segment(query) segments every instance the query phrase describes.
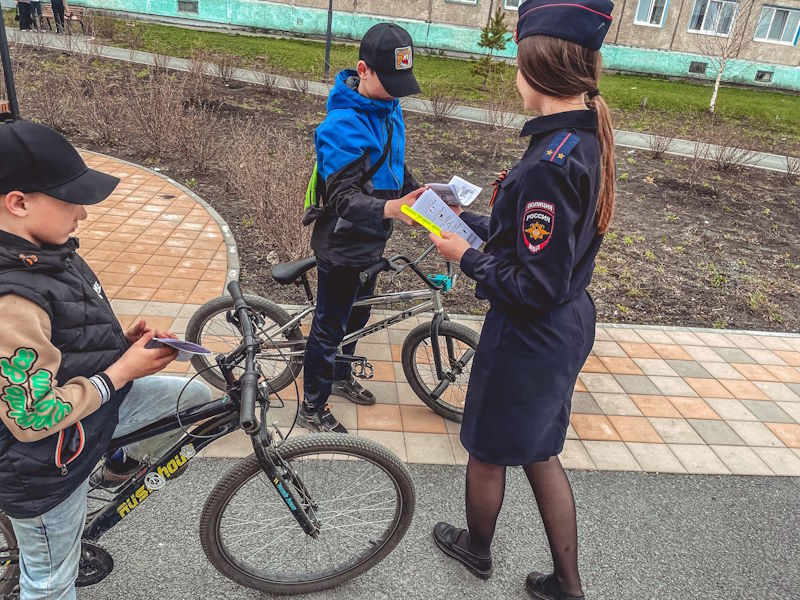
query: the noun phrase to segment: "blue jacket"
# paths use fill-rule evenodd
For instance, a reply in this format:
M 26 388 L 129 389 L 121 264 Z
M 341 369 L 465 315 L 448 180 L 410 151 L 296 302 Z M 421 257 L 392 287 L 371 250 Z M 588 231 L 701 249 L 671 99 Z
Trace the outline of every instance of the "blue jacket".
M 342 266 L 363 267 L 378 262 L 392 230 L 392 220 L 383 218 L 385 201 L 403 196 L 419 186 L 404 164 L 405 126 L 398 100 L 368 99 L 357 92 L 358 76 L 354 70 L 344 70 L 338 74 L 327 102 L 327 117 L 316 129 L 315 140 L 318 173 L 324 185 L 323 198 L 324 212 L 314 223 L 311 245 L 318 258 Z M 363 177 L 380 158 L 388 142 L 388 154 L 381 166 L 368 181 L 362 181 Z

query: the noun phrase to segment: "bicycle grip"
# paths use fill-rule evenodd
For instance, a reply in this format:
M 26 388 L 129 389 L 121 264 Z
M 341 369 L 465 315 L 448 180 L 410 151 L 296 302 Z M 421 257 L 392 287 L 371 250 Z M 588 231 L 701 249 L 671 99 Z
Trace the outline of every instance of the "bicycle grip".
M 244 299 L 239 282 L 237 281 L 232 281 L 228 284 L 227 289 L 234 301 L 234 311 L 238 311 L 242 308 L 247 308 L 247 305 Z
M 259 377 L 255 372 L 245 372 L 240 379 L 241 388 L 240 411 L 240 427 L 248 434 L 253 433 L 258 427 L 255 416 L 255 405 L 258 381 Z
M 375 277 L 381 272 L 389 270 L 390 264 L 388 260 L 384 258 L 366 269 L 359 274 L 359 279 L 362 285 L 364 285 L 371 279 Z

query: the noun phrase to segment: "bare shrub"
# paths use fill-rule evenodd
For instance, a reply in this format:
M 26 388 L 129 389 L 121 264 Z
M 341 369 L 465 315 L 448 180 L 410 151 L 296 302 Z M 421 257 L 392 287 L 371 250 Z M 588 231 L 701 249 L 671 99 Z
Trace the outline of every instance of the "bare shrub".
M 210 74 L 210 68 L 208 63 L 209 53 L 202 49 L 198 49 L 193 51 L 189 61 L 189 69 L 187 77 L 187 82 L 188 90 L 192 96 L 194 101 L 202 106 L 206 106 L 210 104 L 213 90 L 212 76 Z
M 789 182 L 797 182 L 800 186 L 800 159 L 792 157 L 787 155 L 785 158 L 786 164 L 786 177 Z
M 292 89 L 304 96 L 308 95 L 309 91 L 309 81 L 315 77 L 315 71 L 313 68 L 311 73 L 295 73 L 290 79 Z
M 306 143 L 301 143 L 288 132 L 272 129 L 265 131 L 263 125 L 252 120 L 234 124 L 223 161 L 228 178 L 227 183 L 229 188 L 237 197 L 246 202 L 249 210 L 268 240 L 272 241 L 280 258 L 291 260 L 309 256 L 311 228 L 301 226 L 303 201 L 309 176 L 313 168 L 314 158 L 313 146 Z
M 129 50 L 129 55 L 131 62 L 135 59 L 137 51 L 143 46 L 144 39 L 144 28 L 137 26 L 136 22 L 126 21 L 126 27 L 124 31 L 125 39 L 125 45 Z
M 497 84 L 490 86 L 491 90 L 486 109 L 489 124 L 492 128 L 493 133 L 492 137 L 494 141 L 492 159 L 495 159 L 499 149 L 508 135 L 508 130 L 513 126 L 517 116 L 516 111 L 519 102 L 516 89 L 512 90 L 509 77 L 497 77 Z
M 736 128 L 718 123 L 708 130 L 707 134 L 713 145 L 709 149 L 709 156 L 715 168 L 721 171 L 736 171 L 751 161 L 756 153 L 746 147 Z
M 38 74 L 36 87 L 37 109 L 36 113 L 42 123 L 62 133 L 71 132 L 74 128 L 77 108 L 82 101 L 82 93 L 79 68 L 73 63 L 69 63 L 63 68 L 56 67 L 44 69 Z
M 154 74 L 166 74 L 169 70 L 169 66 L 170 58 L 168 55 L 157 53 L 152 54 L 153 62 L 152 67 Z
M 441 122 L 450 116 L 458 105 L 458 98 L 450 89 L 433 82 L 429 85 L 430 102 L 434 120 Z
M 660 124 L 650 128 L 650 133 L 648 139 L 648 145 L 651 157 L 655 159 L 660 159 L 669 151 L 674 141 L 674 133 L 668 125 Z
M 212 65 L 212 73 L 221 79 L 225 86 L 230 86 L 235 80 L 235 75 L 239 65 L 240 60 L 238 56 L 234 54 L 226 52 L 220 52 L 211 55 Z
M 107 40 L 114 39 L 116 32 L 116 19 L 110 16 L 94 14 L 84 16 L 84 27 L 87 35 Z
M 185 79 L 162 73 L 154 73 L 148 79 L 133 83 L 127 106 L 128 120 L 134 128 L 132 139 L 138 150 L 145 154 L 162 158 L 178 148 L 178 135 L 181 125 L 180 115 L 182 114 L 185 97 Z
M 264 56 L 261 60 L 258 68 L 255 72 L 256 80 L 259 85 L 263 87 L 268 94 L 272 94 L 276 87 L 278 76 L 275 72 L 275 68 L 268 56 Z
M 201 174 L 206 173 L 213 167 L 219 157 L 224 142 L 220 134 L 221 118 L 217 109 L 194 106 L 189 106 L 180 117 L 181 124 L 179 131 L 179 144 L 186 158 L 190 161 L 192 170 Z
M 104 71 L 98 71 L 82 82 L 83 102 L 77 107 L 78 119 L 83 129 L 96 142 L 110 146 L 115 144 L 119 136 L 121 125 L 124 121 L 125 92 L 118 83 L 114 80 Z

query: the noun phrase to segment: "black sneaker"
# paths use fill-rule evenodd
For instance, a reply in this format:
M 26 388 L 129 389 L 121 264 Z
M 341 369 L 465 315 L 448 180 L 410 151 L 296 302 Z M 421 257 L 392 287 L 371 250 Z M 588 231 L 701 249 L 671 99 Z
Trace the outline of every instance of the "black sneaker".
M 323 407 L 309 409 L 303 401 L 300 406 L 298 417 L 298 424 L 312 431 L 325 432 L 348 433 L 346 428 L 340 424 L 331 412 L 327 402 Z
M 373 405 L 376 401 L 375 397 L 370 391 L 366 389 L 353 377 L 349 380 L 342 380 L 333 382 L 331 394 L 338 396 L 343 397 L 357 404 L 366 405 Z
M 491 556 L 487 557 L 481 557 L 472 553 L 465 547 L 458 543 L 463 533 L 466 540 L 467 530 L 456 528 L 447 523 L 441 522 L 435 525 L 433 532 L 434 539 L 438 547 L 446 554 L 460 562 L 472 573 L 477 577 L 484 579 L 491 577 L 493 568 Z
M 562 592 L 555 574 L 546 575 L 535 571 L 528 574 L 525 585 L 526 589 L 532 596 L 538 600 L 584 600 L 584 595 L 574 596 Z
M 114 490 L 134 477 L 143 467 L 146 468 L 146 464 L 134 459 L 126 459 L 121 462 L 108 460 L 104 461 L 102 465 L 96 468 L 90 476 L 90 486 L 95 487 L 102 487 L 109 490 Z

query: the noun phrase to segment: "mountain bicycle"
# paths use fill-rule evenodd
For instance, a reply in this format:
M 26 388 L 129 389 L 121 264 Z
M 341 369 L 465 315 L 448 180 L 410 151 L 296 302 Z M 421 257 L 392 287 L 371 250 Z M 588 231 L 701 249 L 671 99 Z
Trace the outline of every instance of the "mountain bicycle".
M 258 311 L 248 306 L 236 281 L 228 285 L 233 305 L 226 318 L 240 334 L 240 343 L 229 352 L 218 356 L 212 368 L 225 380 L 226 395 L 210 403 L 182 411 L 113 441 L 104 460 L 124 445 L 181 428 L 183 436 L 157 460 L 147 464 L 104 499 L 89 494 L 100 506 L 89 514 L 83 533 L 78 587 L 95 584 L 108 575 L 114 566 L 112 556 L 97 543 L 100 536 L 136 510 L 142 503 L 174 482 L 189 461 L 208 444 L 240 429 L 250 436 L 255 453 L 242 460 L 214 486 L 203 507 L 198 528 L 204 553 L 219 572 L 240 585 L 275 594 L 307 593 L 332 587 L 365 572 L 386 557 L 400 541 L 410 525 L 415 505 L 415 490 L 407 467 L 390 451 L 369 440 L 344 434 L 314 434 L 286 439 L 276 424 L 268 429 L 266 415 L 272 403 L 281 400 L 261 374 L 256 355 L 262 345 L 254 335 Z M 0 598 L 12 592 L 19 576 L 19 553 L 10 520 L 0 512 Z
M 421 279 L 427 289 L 377 294 L 358 301 L 354 306 L 372 306 L 416 303 L 400 312 L 347 334 L 342 341 L 336 360 L 351 362 L 355 377 L 370 379 L 374 373 L 373 365 L 363 356 L 341 354 L 341 347 L 427 311 L 433 312 L 431 323 L 422 323 L 409 332 L 402 345 L 401 362 L 405 377 L 414 393 L 437 414 L 457 422 L 461 422 L 472 360 L 479 340 L 478 334 L 470 328 L 450 321 L 443 306 L 443 296 L 454 287 L 456 279 L 453 263 L 447 262 L 447 274 L 426 274 L 418 267 L 435 246 L 431 245 L 414 261 L 403 255 L 396 255 L 378 262 L 359 274 L 362 284 L 384 272 L 391 272 L 393 278 L 408 269 Z M 291 314 L 278 304 L 257 295 L 245 295 L 246 300 L 258 316 L 256 335 L 261 345 L 257 357 L 266 378 L 273 389 L 281 390 L 293 382 L 302 369 L 306 340 L 301 330 L 301 322 L 315 310 L 315 302 L 307 274 L 316 264 L 316 259 L 312 257 L 273 266 L 272 279 L 281 285 L 296 285 L 305 291 L 305 305 Z M 223 296 L 205 303 L 192 316 L 186 328 L 186 339 L 218 351 L 227 351 L 236 341 L 236 333 L 225 318 L 233 303 L 231 296 Z M 192 358 L 193 366 L 209 384 L 222 389 L 225 383 L 217 373 L 208 370 L 208 358 L 198 355 Z

